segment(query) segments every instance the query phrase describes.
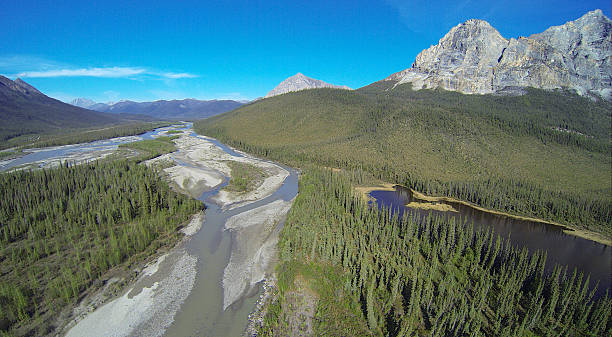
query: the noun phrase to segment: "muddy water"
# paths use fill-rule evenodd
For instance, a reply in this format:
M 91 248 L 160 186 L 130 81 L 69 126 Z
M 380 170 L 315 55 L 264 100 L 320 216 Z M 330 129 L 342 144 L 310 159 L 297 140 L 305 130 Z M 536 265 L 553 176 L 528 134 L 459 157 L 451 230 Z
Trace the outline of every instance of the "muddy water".
M 591 285 L 599 282 L 597 295 L 603 295 L 607 289 L 612 288 L 612 247 L 572 235 L 564 233 L 562 227 L 536 222 L 515 219 L 510 217 L 483 212 L 460 203 L 446 202 L 440 202 L 451 206 L 458 212 L 442 212 L 431 210 L 412 209 L 404 206 L 411 201 L 420 202 L 413 198 L 410 190 L 397 185 L 396 191 L 374 191 L 369 194 L 376 200 L 379 208 L 383 206 L 401 214 L 408 212 L 425 216 L 432 213 L 467 221 L 474 224 L 475 229 L 486 230 L 492 230 L 503 239 L 509 238 L 510 242 L 513 246 L 526 247 L 532 252 L 544 249 L 547 253 L 547 270 L 551 271 L 555 264 L 567 265 L 570 274 L 574 268 L 585 273 L 591 275 Z
M 257 292 L 245 295 L 238 301 L 223 311 L 223 272 L 229 261 L 233 243 L 230 233 L 223 230 L 227 219 L 233 216 L 267 204 L 280 199 L 287 201 L 293 199 L 297 193 L 297 184 L 298 176 L 296 171 L 283 166 L 291 173 L 285 180 L 281 187 L 271 195 L 265 198 L 238 208 L 227 210 L 210 201 L 223 186 L 227 184 L 227 177 L 225 182 L 212 191 L 204 192 L 199 199 L 205 202 L 207 207 L 204 222 L 199 232 L 194 235 L 186 245 L 187 252 L 198 259 L 196 280 L 193 289 L 174 318 L 174 323 L 165 331 L 165 336 L 242 336 L 246 327 L 248 315 L 254 309 L 258 296 Z M 226 146 L 219 146 L 227 153 L 234 156 L 241 156 Z M 284 225 L 281 221 L 275 229 L 279 230 Z

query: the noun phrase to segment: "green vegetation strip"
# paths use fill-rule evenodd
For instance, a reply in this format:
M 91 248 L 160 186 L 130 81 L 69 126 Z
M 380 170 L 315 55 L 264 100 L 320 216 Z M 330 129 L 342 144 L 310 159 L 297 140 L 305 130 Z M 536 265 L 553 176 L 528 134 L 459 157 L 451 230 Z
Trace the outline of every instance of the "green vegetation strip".
M 153 123 L 147 122 L 145 123 L 135 123 L 115 125 L 98 129 L 62 129 L 61 134 L 53 133 L 43 133 L 29 134 L 16 138 L 11 139 L 0 143 L 0 148 L 7 148 L 17 146 L 32 148 L 65 145 L 83 143 L 112 138 L 136 135 L 150 131 L 160 127 L 169 126 L 171 123 L 163 122 L 155 122 Z
M 231 169 L 231 178 L 228 184 L 223 190 L 242 193 L 249 192 L 255 189 L 261 184 L 265 177 L 265 172 L 260 168 L 254 165 L 250 164 L 232 161 L 227 162 Z
M 551 274 L 544 273 L 546 254 L 538 251 L 530 255 L 526 249 L 512 246 L 490 232 L 475 231 L 469 223 L 459 223 L 442 216 L 433 216 L 420 221 L 416 218 L 398 218 L 370 207 L 359 197 L 353 194 L 353 184 L 360 181 L 359 174 L 343 174 L 325 170 L 306 168 L 300 178 L 299 192 L 279 239 L 278 293 L 266 314 L 259 336 L 305 335 L 308 330 L 315 336 L 607 336 L 612 334 L 612 300 L 609 295 L 593 301 L 594 289 L 582 273 L 568 272 L 567 267 L 556 266 Z
M 180 237 L 177 228 L 204 205 L 199 202 L 174 192 L 153 170 L 132 161 L 119 160 L 98 162 L 76 166 L 64 165 L 56 169 L 19 172 L 0 174 L 0 280 L 0 334 L 7 332 L 12 335 L 45 335 L 52 332 L 52 322 L 63 309 L 72 305 L 91 287 L 99 286 L 109 270 L 126 269 L 151 255 L 160 247 L 173 245 Z
M 612 238 L 612 203 L 610 133 L 612 106 L 606 102 L 595 102 L 571 93 L 530 90 L 527 95 L 515 97 L 487 95 L 468 95 L 440 90 L 425 90 L 413 91 L 408 84 L 392 88 L 390 83 L 380 82 L 355 91 L 328 89 L 307 90 L 268 98 L 227 113 L 194 123 L 196 131 L 248 152 L 299 167 L 311 164 L 365 172 L 383 181 L 403 185 L 428 195 L 450 197 L 470 202 L 482 207 L 516 215 L 539 218 L 576 228 L 598 232 L 608 239 Z
M 15 157 L 19 155 L 19 152 L 11 151 L 1 151 L 0 154 L 0 160 L 6 159 L 10 159 Z
M 176 151 L 177 149 L 173 142 L 174 139 L 178 138 L 178 136 L 168 136 L 166 137 L 160 137 L 153 139 L 134 142 L 122 144 L 118 147 L 121 149 L 130 149 L 135 150 L 139 152 L 138 160 L 142 161 L 154 158 L 162 155 L 168 153 Z

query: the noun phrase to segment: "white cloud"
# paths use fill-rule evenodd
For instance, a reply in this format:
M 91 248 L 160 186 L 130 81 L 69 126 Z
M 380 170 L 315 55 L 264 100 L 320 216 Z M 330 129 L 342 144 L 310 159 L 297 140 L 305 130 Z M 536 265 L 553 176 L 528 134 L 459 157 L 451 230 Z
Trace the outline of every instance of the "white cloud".
M 95 67 L 93 68 L 67 69 L 54 69 L 38 71 L 25 71 L 19 73 L 15 76 L 25 78 L 37 78 L 60 77 L 94 77 L 113 78 L 132 77 L 138 75 L 147 75 L 171 79 L 194 78 L 198 75 L 187 73 L 159 72 L 150 71 L 145 68 L 135 67 Z
M 127 77 L 146 73 L 146 70 L 142 68 L 124 67 L 108 67 L 104 68 L 92 68 L 70 69 L 55 69 L 39 71 L 27 71 L 17 74 L 18 77 L 31 78 L 62 77 L 76 77 L 80 76 L 91 77 L 101 77 L 112 78 Z
M 192 78 L 194 78 L 198 77 L 197 75 L 186 73 L 174 73 L 168 72 L 166 73 L 162 73 L 158 75 L 171 79 Z
M 193 78 L 199 77 L 197 75 L 184 72 L 171 72 L 161 71 L 144 67 L 125 67 L 121 66 L 99 67 L 81 67 L 29 55 L 0 55 L 0 73 L 9 74 L 14 74 L 9 77 L 34 78 L 73 77 L 121 78 L 128 78 L 136 80 L 147 78 L 156 78 L 172 80 L 176 79 Z

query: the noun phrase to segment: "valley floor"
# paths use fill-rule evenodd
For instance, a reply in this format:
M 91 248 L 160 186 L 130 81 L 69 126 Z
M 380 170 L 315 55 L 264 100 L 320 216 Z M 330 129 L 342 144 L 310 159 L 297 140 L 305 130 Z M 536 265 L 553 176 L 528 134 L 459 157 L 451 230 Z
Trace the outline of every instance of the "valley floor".
M 190 135 L 189 129 L 174 140 L 178 151 L 149 160 L 144 164 L 155 168 L 171 182 L 171 186 L 182 193 L 211 202 L 229 215 L 224 228 L 232 234 L 231 255 L 224 269 L 223 286 L 223 311 L 254 291 L 260 282 L 269 276 L 276 257 L 276 245 L 279 229 L 276 225 L 285 217 L 293 201 L 277 201 L 260 203 L 279 189 L 289 175 L 287 170 L 275 164 L 252 157 L 243 153 L 238 156 L 230 155 L 205 137 Z M 67 324 L 67 336 L 80 336 L 96 330 L 98 335 L 129 336 L 135 335 L 160 336 L 171 326 L 176 314 L 197 283 L 202 262 L 187 247 L 202 239 L 194 237 L 206 221 L 204 214 L 197 214 L 189 225 L 181 230 L 186 236 L 177 246 L 142 270 L 139 277 L 122 295 L 96 308 L 96 295 L 86 299 L 74 310 L 72 323 Z M 237 192 L 226 190 L 227 180 L 232 178 L 231 162 L 253 165 L 263 171 L 264 177 L 257 185 L 247 191 Z M 244 321 L 237 324 L 246 325 Z M 252 208 L 247 206 L 256 203 Z

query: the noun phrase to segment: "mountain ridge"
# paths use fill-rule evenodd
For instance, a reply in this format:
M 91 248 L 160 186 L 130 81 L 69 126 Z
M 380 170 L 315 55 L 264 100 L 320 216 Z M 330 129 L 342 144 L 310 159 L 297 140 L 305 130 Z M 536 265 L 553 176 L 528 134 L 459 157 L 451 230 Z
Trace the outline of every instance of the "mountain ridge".
M 206 118 L 221 113 L 232 110 L 244 104 L 243 102 L 231 100 L 198 100 L 194 99 L 170 100 L 160 100 L 148 102 L 137 102 L 128 100 L 124 100 L 112 103 L 98 103 L 86 98 L 77 98 L 69 103 L 75 105 L 86 104 L 85 108 L 100 112 L 115 114 L 122 113 L 137 114 L 164 119 L 195 119 Z
M 278 85 L 264 96 L 264 98 L 267 98 L 287 93 L 292 92 L 303 90 L 319 88 L 336 88 L 340 89 L 353 90 L 347 86 L 341 86 L 332 84 L 303 75 L 300 71 L 298 73 L 284 80 Z
M 600 96 L 608 100 L 612 98 L 612 21 L 598 9 L 587 13 L 576 20 L 557 26 L 552 26 L 543 32 L 526 37 L 506 39 L 485 20 L 471 19 L 452 28 L 437 44 L 419 53 L 411 67 L 391 75 L 382 81 L 396 81 L 396 85 L 411 82 L 414 89 L 439 88 L 470 94 L 483 94 L 500 92 L 508 88 L 534 87 L 544 89 L 552 89 L 565 88 L 575 90 L 578 94 Z
M 118 123 L 122 120 L 122 117 L 89 110 L 67 104 L 47 96 L 26 82 L 18 78 L 14 81 L 0 75 L 0 120 L 4 121 L 0 127 L 0 140 L 6 140 L 21 135 L 73 127 L 85 127 Z

